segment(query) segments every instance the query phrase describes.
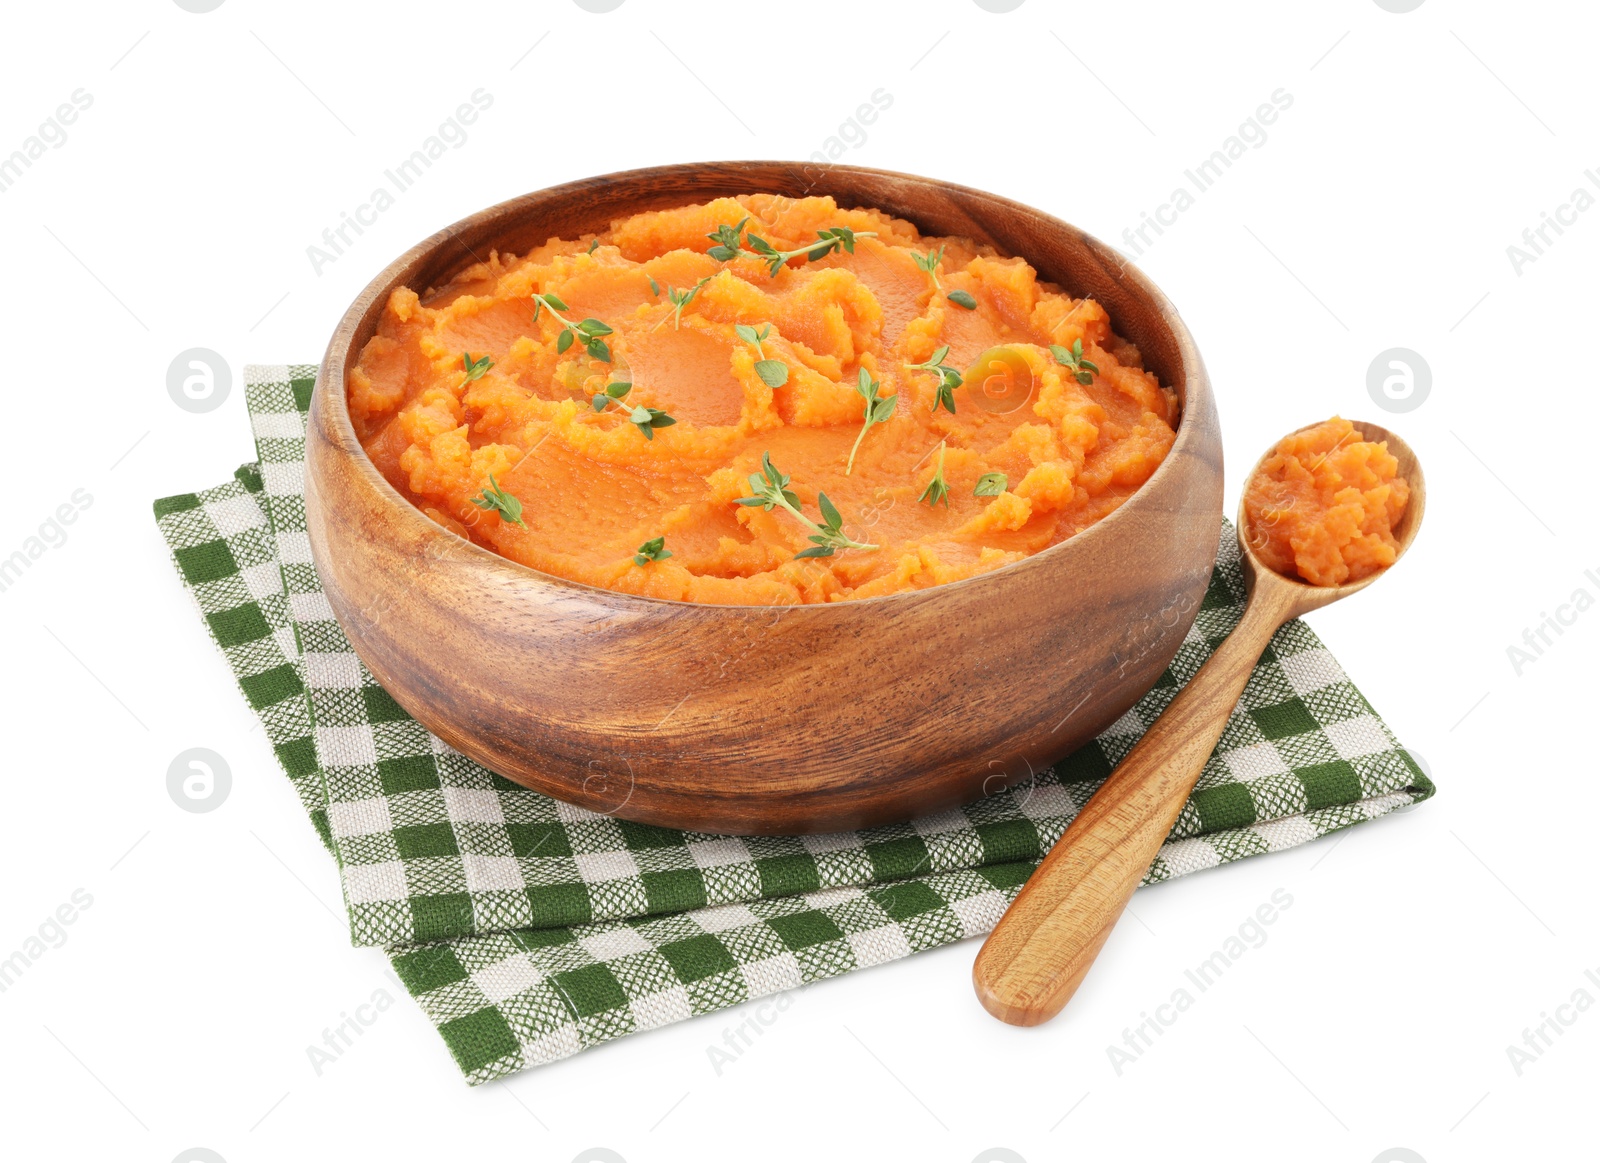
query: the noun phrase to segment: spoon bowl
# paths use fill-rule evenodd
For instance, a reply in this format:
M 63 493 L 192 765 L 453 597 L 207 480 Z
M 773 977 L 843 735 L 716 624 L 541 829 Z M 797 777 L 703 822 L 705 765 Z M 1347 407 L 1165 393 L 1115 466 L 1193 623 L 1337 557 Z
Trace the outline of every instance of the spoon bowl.
M 1425 507 L 1425 484 L 1417 457 L 1403 440 L 1376 424 L 1352 422 L 1355 433 L 1368 442 L 1384 441 L 1399 463 L 1397 474 L 1412 492 L 1394 532 L 1398 544 L 1395 562 L 1359 580 L 1338 586 L 1320 586 L 1276 572 L 1257 555 L 1242 499 L 1238 527 L 1248 602 L 1237 626 L 1185 686 L 1075 818 L 986 939 L 973 967 L 974 988 L 986 1010 L 1012 1025 L 1036 1025 L 1056 1015 L 1074 993 L 1175 824 L 1272 634 L 1286 621 L 1363 590 L 1393 567 L 1415 539 Z M 1246 479 L 1253 480 L 1265 457 Z
M 1251 533 L 1244 495 L 1241 496 L 1236 527 L 1247 590 L 1253 600 L 1257 585 L 1265 584 L 1281 594 L 1279 599 L 1293 611 L 1287 618 L 1297 617 L 1347 597 L 1366 588 L 1399 562 L 1416 537 L 1425 510 L 1426 484 L 1418 458 L 1402 438 L 1381 426 L 1366 421 L 1351 421 L 1354 436 L 1366 442 L 1383 442 L 1398 462 L 1397 477 L 1407 483 L 1410 493 L 1406 507 L 1392 531 L 1397 542 L 1395 563 L 1355 581 L 1336 586 L 1320 586 L 1279 573 L 1259 558 Z M 1248 484 L 1277 449 L 1275 444 L 1254 465 L 1245 479 Z M 1288 435 L 1295 435 L 1318 425 L 1312 423 Z

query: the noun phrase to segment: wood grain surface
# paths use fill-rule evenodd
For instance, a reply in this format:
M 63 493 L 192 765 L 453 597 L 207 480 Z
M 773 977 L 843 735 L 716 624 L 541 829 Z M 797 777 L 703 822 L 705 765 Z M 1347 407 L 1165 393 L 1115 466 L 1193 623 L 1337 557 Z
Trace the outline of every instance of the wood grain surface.
M 1114 722 L 1157 680 L 1182 640 L 1211 575 L 1221 510 L 1221 444 L 1211 387 L 1192 339 L 1166 297 L 1116 252 L 1056 218 L 1017 202 L 932 179 L 853 167 L 777 162 L 728 162 L 661 167 L 599 177 L 530 194 L 476 214 L 426 240 L 382 272 L 351 305 L 326 350 L 311 407 L 307 456 L 307 513 L 312 553 L 334 612 L 363 661 L 408 712 L 454 747 L 508 778 L 569 802 L 631 820 L 711 832 L 783 834 L 858 828 L 960 805 L 1026 779 Z M 779 608 L 682 603 L 621 594 L 542 574 L 474 545 L 427 519 L 382 479 L 359 444 L 346 411 L 346 376 L 395 286 L 436 286 L 495 247 L 519 253 L 554 236 L 571 237 L 637 211 L 753 192 L 832 195 L 844 206 L 876 206 L 933 233 L 967 235 L 1028 259 L 1046 279 L 1104 304 L 1117 331 L 1139 345 L 1146 365 L 1179 394 L 1184 409 L 1174 448 L 1146 485 L 1114 514 L 1067 541 L 992 573 L 922 591 L 840 603 Z

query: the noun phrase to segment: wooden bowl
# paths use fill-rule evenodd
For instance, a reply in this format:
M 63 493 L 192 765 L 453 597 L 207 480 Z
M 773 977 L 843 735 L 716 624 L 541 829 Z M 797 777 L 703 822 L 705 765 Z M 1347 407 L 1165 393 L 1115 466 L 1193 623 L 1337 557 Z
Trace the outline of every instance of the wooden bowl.
M 360 657 L 404 709 L 452 746 L 507 778 L 573 804 L 645 823 L 720 833 L 786 834 L 860 828 L 954 807 L 1018 782 L 1079 747 L 1126 712 L 1161 676 L 1199 608 L 1213 567 L 1221 520 L 1222 464 L 1218 419 L 1206 372 L 1190 335 L 1163 293 L 1111 248 L 1044 212 L 988 193 L 923 177 L 848 166 L 774 162 L 730 162 L 657 167 L 597 177 L 527 194 L 470 216 L 412 248 L 369 283 L 338 324 L 319 371 L 309 419 L 306 497 L 311 549 L 333 611 Z M 437 286 L 493 248 L 520 254 L 549 239 L 605 228 L 614 217 L 721 196 L 758 192 L 832 195 L 841 205 L 878 207 L 935 234 L 968 236 L 1021 256 L 1074 296 L 1094 296 L 1184 408 L 1174 447 L 1148 482 L 1116 512 L 1068 540 L 994 572 L 924 590 L 833 604 L 773 608 L 686 603 L 621 594 L 540 573 L 468 542 L 425 517 L 379 474 L 359 444 L 346 409 L 347 372 L 374 331 L 392 289 Z

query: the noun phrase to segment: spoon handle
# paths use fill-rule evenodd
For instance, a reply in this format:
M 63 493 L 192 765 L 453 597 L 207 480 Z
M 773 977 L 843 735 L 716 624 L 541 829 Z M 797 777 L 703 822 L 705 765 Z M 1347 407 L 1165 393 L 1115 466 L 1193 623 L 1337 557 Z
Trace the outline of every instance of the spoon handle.
M 1238 626 L 1184 687 L 1077 816 L 1023 888 L 981 948 L 973 968 L 974 987 L 982 1003 L 994 1016 L 1014 1025 L 1036 1025 L 1055 1016 L 1075 992 L 1177 819 L 1268 641 L 1290 612 L 1277 587 L 1257 586 Z

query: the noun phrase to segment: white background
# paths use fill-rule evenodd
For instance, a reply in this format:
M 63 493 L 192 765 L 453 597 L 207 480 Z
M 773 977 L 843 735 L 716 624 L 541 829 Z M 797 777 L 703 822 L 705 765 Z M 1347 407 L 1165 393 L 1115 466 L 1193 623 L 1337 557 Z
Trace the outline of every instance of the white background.
M 1505 249 L 1599 171 L 1592 6 L 1431 1 L 1404 15 L 1362 0 L 1315 4 L 1024 4 L 1004 15 L 958 0 L 913 5 L 626 2 L 606 15 L 563 1 L 348 4 L 230 0 L 200 16 L 165 0 L 6 6 L 0 156 L 81 87 L 94 103 L 0 199 L 0 310 L 8 359 L 0 557 L 16 549 L 78 488 L 94 498 L 60 544 L 3 593 L 5 777 L 0 958 L 19 947 L 78 888 L 94 902 L 0 999 L 0 1157 L 168 1161 L 198 1145 L 228 1160 L 571 1158 L 600 1145 L 628 1160 L 862 1159 L 1123 1158 L 1374 1160 L 1401 1146 L 1429 1162 L 1588 1155 L 1573 1139 L 1597 1078 L 1600 1006 L 1584 1012 L 1519 1076 L 1506 1049 L 1581 988 L 1600 1001 L 1600 929 L 1592 900 L 1596 612 L 1588 611 L 1519 676 L 1506 649 L 1580 587 L 1600 597 L 1593 484 L 1595 266 L 1600 212 L 1588 211 L 1518 274 Z M 881 87 L 894 101 L 842 160 L 951 178 L 1041 206 L 1115 243 L 1280 87 L 1294 104 L 1139 260 L 1182 310 L 1206 357 L 1220 401 L 1234 506 L 1241 472 L 1280 433 L 1335 412 L 1395 426 L 1421 454 L 1431 487 L 1426 529 L 1402 569 L 1312 624 L 1440 785 L 1435 801 L 1335 838 L 1144 891 L 1065 1015 L 1034 1031 L 1003 1027 L 980 1010 L 968 984 L 973 942 L 809 988 L 719 1075 L 707 1050 L 752 1010 L 703 1017 L 471 1091 L 378 952 L 348 946 L 335 874 L 173 572 L 150 516 L 151 498 L 217 483 L 253 455 L 240 380 L 246 362 L 316 361 L 344 305 L 394 254 L 466 213 L 530 189 L 630 166 L 716 158 L 808 156 Z M 494 103 L 454 149 L 319 276 L 305 250 L 480 86 Z M 1267 936 L 1119 1076 L 1106 1052 L 1278 888 L 1294 898 Z M 192 746 L 215 748 L 233 767 L 232 796 L 209 815 L 179 811 L 164 787 L 169 761 Z M 1419 351 L 1433 370 L 1432 396 L 1405 416 L 1382 414 L 1366 393 L 1367 364 L 1397 344 Z M 168 363 L 193 345 L 222 353 L 236 385 L 220 410 L 189 415 L 165 391 Z M 381 988 L 398 1002 L 318 1076 L 306 1048 Z

